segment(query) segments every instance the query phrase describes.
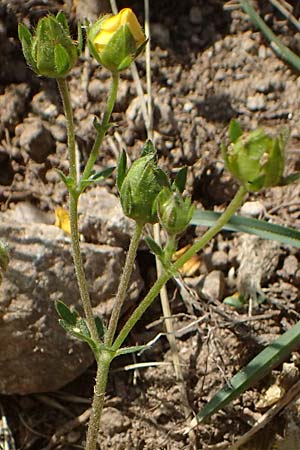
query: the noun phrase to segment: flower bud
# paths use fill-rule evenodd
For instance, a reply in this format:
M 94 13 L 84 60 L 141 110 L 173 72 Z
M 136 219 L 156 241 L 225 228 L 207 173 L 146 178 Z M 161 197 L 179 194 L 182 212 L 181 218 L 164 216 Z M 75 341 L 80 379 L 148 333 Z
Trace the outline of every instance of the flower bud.
M 144 33 L 134 13 L 130 8 L 124 8 L 116 15 L 106 15 L 93 24 L 88 31 L 88 41 L 91 52 L 98 62 L 112 72 L 117 72 L 127 68 L 143 49 L 147 41 Z
M 194 211 L 194 207 L 191 203 L 190 198 L 184 199 L 178 190 L 173 191 L 169 188 L 165 187 L 161 191 L 157 197 L 156 203 L 157 205 L 157 211 L 161 225 L 162 225 L 170 236 L 178 234 L 182 232 L 186 229 L 190 222 Z
M 155 201 L 157 196 L 161 190 L 160 174 L 160 170 L 157 166 L 155 150 L 152 145 L 152 151 L 149 152 L 149 143 L 148 146 L 148 153 L 144 154 L 132 164 L 119 185 L 120 197 L 122 207 L 125 215 L 142 224 L 149 223 L 156 223 L 158 220 Z
M 238 180 L 250 191 L 256 192 L 265 187 L 270 187 L 279 185 L 282 179 L 284 167 L 284 152 L 287 139 L 287 133 L 285 129 L 275 137 L 270 136 L 262 129 L 258 129 L 251 132 L 240 134 L 227 148 L 223 146 L 222 150 L 226 165 L 231 174 Z
M 65 17 L 62 13 L 58 13 L 56 17 L 50 15 L 39 20 L 39 21 L 33 37 L 29 29 L 22 24 L 19 24 L 18 32 L 22 47 L 24 56 L 27 62 L 35 72 L 39 75 L 55 78 L 65 77 L 77 61 L 78 53 L 77 48 L 71 38 L 69 28 Z

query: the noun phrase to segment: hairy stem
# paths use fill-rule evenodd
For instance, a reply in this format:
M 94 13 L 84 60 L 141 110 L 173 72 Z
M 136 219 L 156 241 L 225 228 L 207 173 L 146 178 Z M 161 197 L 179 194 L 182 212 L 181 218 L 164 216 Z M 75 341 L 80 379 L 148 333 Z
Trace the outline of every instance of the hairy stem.
M 120 312 L 126 296 L 128 286 L 134 265 L 137 250 L 143 228 L 143 224 L 138 223 L 136 222 L 134 233 L 131 240 L 129 248 L 127 254 L 125 264 L 118 288 L 117 294 L 115 300 L 109 324 L 105 339 L 105 343 L 111 347 L 119 319 Z
M 240 188 L 233 199 L 219 219 L 217 221 L 214 226 L 209 229 L 185 254 L 180 257 L 168 271 L 164 271 L 152 287 L 148 293 L 132 314 L 123 327 L 114 342 L 112 348 L 113 351 L 117 351 L 121 346 L 132 329 L 141 317 L 157 296 L 162 287 L 192 256 L 203 248 L 223 227 L 240 206 L 247 192 L 244 187 L 240 187 Z
M 99 153 L 99 150 L 102 144 L 103 139 L 109 127 L 109 123 L 116 99 L 117 95 L 119 80 L 119 75 L 117 71 L 116 73 L 112 73 L 112 82 L 110 91 L 105 112 L 100 126 L 99 127 L 96 138 L 82 176 L 83 181 L 84 180 L 88 179 L 90 175 L 95 163 Z
M 90 418 L 88 428 L 86 446 L 86 450 L 96 450 L 97 442 L 98 435 L 100 426 L 100 421 L 104 403 L 107 382 L 109 369 L 112 358 L 112 354 L 106 351 L 102 351 L 99 357 L 93 398 L 91 415 Z
M 74 188 L 77 182 L 76 150 L 75 145 L 75 135 L 74 130 L 73 115 L 68 85 L 66 78 L 60 78 L 57 80 L 62 100 L 67 124 L 68 142 L 68 146 L 70 165 L 70 176 L 72 180 L 73 188 L 69 192 L 70 196 L 69 205 L 69 209 L 71 229 L 71 240 L 72 252 L 76 275 L 82 303 L 88 327 L 92 338 L 96 343 L 99 342 L 99 338 L 93 314 L 84 268 L 80 249 L 78 225 L 78 203 L 79 195 Z

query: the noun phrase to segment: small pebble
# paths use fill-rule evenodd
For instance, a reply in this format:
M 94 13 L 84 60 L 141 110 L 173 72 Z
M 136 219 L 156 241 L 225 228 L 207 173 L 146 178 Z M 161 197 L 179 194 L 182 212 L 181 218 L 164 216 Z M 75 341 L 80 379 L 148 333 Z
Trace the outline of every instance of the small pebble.
M 257 94 L 254 96 L 250 96 L 248 97 L 246 105 L 249 110 L 252 111 L 256 111 L 265 109 L 266 105 L 265 98 L 263 94 Z
M 247 201 L 249 202 L 245 202 L 241 208 L 241 214 L 245 216 L 256 217 L 260 216 L 264 211 L 265 209 L 263 204 L 259 201 Z
M 211 299 L 220 300 L 224 297 L 225 283 L 224 273 L 219 270 L 214 270 L 208 274 L 205 278 L 202 290 L 202 292 L 206 295 Z

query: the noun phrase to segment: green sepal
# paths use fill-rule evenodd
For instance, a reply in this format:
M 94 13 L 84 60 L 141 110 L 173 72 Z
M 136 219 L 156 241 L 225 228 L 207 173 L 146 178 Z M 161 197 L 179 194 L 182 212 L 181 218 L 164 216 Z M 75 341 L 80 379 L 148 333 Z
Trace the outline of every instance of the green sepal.
M 141 153 L 141 157 L 143 157 L 150 154 L 152 155 L 156 155 L 156 150 L 153 143 L 149 138 L 145 143 L 142 149 Z
M 67 20 L 63 12 L 61 11 L 59 11 L 55 17 L 56 19 L 60 24 L 64 30 L 68 35 L 69 32 L 69 28 Z
M 54 61 L 57 71 L 58 74 L 62 74 L 66 72 L 68 69 L 70 65 L 70 61 L 68 53 L 64 47 L 60 44 L 59 44 L 54 47 Z
M 155 175 L 157 180 L 161 187 L 165 187 L 170 188 L 170 182 L 168 177 L 166 173 L 161 169 L 157 167 L 157 168 L 155 171 Z
M 122 71 L 123 70 L 124 70 L 130 66 L 134 59 L 132 56 L 128 56 L 123 59 L 123 60 L 119 65 L 117 69 L 118 72 Z
M 229 137 L 230 143 L 235 143 L 238 139 L 243 133 L 243 130 L 240 125 L 239 122 L 234 119 L 233 118 L 230 122 L 229 127 Z
M 157 242 L 150 237 L 148 235 L 146 238 L 145 236 L 145 241 L 151 252 L 155 255 L 161 258 L 162 256 L 163 258 L 163 250 L 160 246 L 160 245 L 156 243 Z
M 99 56 L 102 65 L 113 72 L 125 69 L 130 65 L 136 52 L 136 43 L 127 25 L 122 25 L 113 35 Z M 118 69 L 120 65 L 123 69 Z M 126 60 L 128 64 L 126 66 Z
M 122 150 L 122 151 L 119 158 L 117 166 L 117 174 L 116 179 L 117 187 L 119 191 L 120 192 L 122 185 L 126 175 L 127 169 L 127 156 L 125 150 Z
M 34 60 L 32 56 L 31 50 L 32 46 L 33 37 L 31 33 L 26 26 L 21 23 L 18 26 L 18 33 L 19 39 L 21 43 L 24 56 L 28 65 L 30 65 L 33 70 L 35 71 L 37 70 L 35 61 Z
M 184 166 L 178 171 L 175 177 L 174 181 L 172 185 L 172 188 L 177 188 L 180 193 L 184 193 L 183 192 L 185 189 L 187 178 L 187 166 Z

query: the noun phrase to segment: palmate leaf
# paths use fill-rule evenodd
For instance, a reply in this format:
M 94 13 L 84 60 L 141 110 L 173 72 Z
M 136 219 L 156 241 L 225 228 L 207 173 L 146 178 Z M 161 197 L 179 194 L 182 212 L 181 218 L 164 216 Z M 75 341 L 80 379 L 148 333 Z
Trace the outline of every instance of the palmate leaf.
M 212 398 L 198 415 L 190 423 L 191 428 L 202 422 L 218 411 L 223 408 L 244 392 L 248 388 L 264 376 L 288 357 L 290 353 L 300 346 L 300 321 L 268 346 L 253 359 L 248 364 L 231 379 L 225 387 L 218 391 L 216 395 Z

